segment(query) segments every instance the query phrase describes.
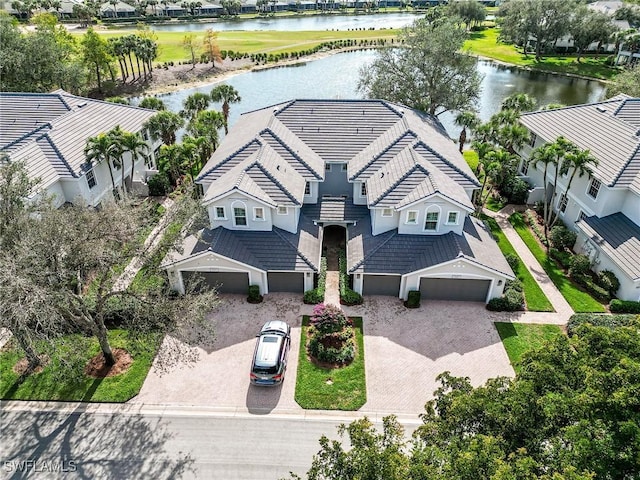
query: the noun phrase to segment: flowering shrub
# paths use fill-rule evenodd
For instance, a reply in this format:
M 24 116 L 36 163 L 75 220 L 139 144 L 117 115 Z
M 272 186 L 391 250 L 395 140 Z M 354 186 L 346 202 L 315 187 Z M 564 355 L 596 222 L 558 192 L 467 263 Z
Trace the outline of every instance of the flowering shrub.
M 343 312 L 339 307 L 329 304 L 319 303 L 314 308 L 313 313 L 310 319 L 310 323 L 318 333 L 323 334 L 337 332 L 345 328 L 348 323 L 347 319 Z

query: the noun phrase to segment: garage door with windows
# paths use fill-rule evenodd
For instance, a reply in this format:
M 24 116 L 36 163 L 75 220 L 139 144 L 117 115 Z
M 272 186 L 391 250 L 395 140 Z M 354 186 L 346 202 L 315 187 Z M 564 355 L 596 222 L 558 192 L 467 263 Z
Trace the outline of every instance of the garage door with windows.
M 471 301 L 478 302 L 486 302 L 487 297 L 491 282 L 490 280 L 470 279 L 455 279 L 433 278 L 421 278 L 420 285 L 421 298 L 435 300 Z
M 215 288 L 220 293 L 248 294 L 249 278 L 248 273 L 244 272 L 199 272 L 183 271 L 182 274 L 185 286 L 187 286 L 194 276 L 197 275 L 201 277 L 208 286 Z
M 380 295 L 399 296 L 401 277 L 392 275 L 364 275 L 363 280 L 363 295 Z
M 304 290 L 304 274 L 300 272 L 267 272 L 269 292 L 287 292 L 302 293 Z

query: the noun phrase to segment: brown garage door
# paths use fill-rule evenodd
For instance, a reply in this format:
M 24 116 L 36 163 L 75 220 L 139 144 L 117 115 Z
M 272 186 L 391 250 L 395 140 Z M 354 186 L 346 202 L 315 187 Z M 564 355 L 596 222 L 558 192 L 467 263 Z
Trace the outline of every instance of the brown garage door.
M 269 292 L 288 292 L 303 293 L 304 289 L 304 274 L 297 272 L 267 272 L 268 280 Z
M 219 293 L 232 293 L 247 294 L 249 282 L 248 273 L 242 272 L 197 272 L 183 271 L 182 273 L 184 282 L 186 286 L 192 277 L 197 274 L 202 277 L 205 283 L 209 286 L 216 288 Z
M 363 280 L 363 295 L 380 295 L 399 296 L 400 284 L 401 276 L 385 275 L 364 275 Z
M 443 300 L 468 301 L 486 302 L 489 286 L 490 288 L 490 280 L 462 279 L 422 278 L 420 282 L 420 290 L 422 299 Z

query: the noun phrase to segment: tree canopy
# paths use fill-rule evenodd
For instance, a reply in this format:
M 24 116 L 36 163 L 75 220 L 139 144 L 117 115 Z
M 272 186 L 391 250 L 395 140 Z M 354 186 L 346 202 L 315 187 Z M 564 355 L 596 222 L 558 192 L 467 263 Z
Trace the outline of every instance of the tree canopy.
M 612 328 L 580 325 L 571 337 L 559 335 L 539 349 L 526 353 L 521 362 L 521 371 L 515 379 L 501 378 L 489 380 L 484 386 L 473 388 L 468 379 L 454 377 L 447 373 L 439 375 L 441 385 L 421 416 L 423 424 L 415 431 L 411 440 L 407 440 L 402 427 L 394 417 L 385 417 L 381 432 L 366 418 L 340 428 L 338 433 L 350 441 L 352 448 L 346 449 L 341 441 L 332 441 L 322 436 L 319 450 L 306 477 L 311 480 L 365 479 L 480 480 L 573 480 L 638 478 L 640 468 L 640 318 L 628 325 Z
M 462 51 L 466 35 L 465 31 L 449 21 L 441 19 L 433 22 L 421 19 L 404 29 L 400 35 L 401 47 L 397 48 L 380 50 L 371 64 L 362 68 L 360 73 L 359 88 L 370 98 L 380 98 L 404 104 L 412 108 L 434 115 L 449 111 L 471 110 L 479 97 L 481 78 L 476 68 L 476 60 Z
M 640 97 L 640 64 L 639 64 L 620 73 L 614 78 L 612 83 L 607 88 L 607 95 L 611 97 L 620 93 L 624 93 L 633 97 Z

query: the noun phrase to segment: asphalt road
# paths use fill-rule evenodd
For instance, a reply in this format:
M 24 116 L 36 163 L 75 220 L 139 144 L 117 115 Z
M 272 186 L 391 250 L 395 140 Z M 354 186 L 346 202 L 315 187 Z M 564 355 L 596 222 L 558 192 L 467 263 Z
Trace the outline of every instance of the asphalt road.
M 277 479 L 288 476 L 290 471 L 303 475 L 309 467 L 313 456 L 319 449 L 318 439 L 324 434 L 333 439 L 337 439 L 336 425 L 349 422 L 352 418 L 317 414 L 311 416 L 291 415 L 274 415 L 262 416 L 243 413 L 202 411 L 196 409 L 124 411 L 106 406 L 91 409 L 71 406 L 67 408 L 54 407 L 43 410 L 21 407 L 4 408 L 0 413 L 0 478 L 13 479 L 83 478 L 92 479 L 176 479 L 180 478 L 223 479 Z

